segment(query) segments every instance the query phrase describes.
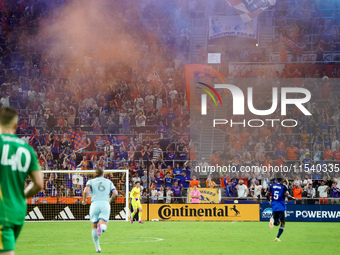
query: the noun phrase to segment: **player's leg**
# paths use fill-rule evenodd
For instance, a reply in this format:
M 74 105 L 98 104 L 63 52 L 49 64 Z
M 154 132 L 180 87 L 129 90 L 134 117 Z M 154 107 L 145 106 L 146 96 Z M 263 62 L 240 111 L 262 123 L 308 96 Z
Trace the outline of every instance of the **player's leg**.
M 138 210 L 137 206 L 138 206 L 136 202 L 132 201 L 131 203 L 133 210 L 132 214 L 131 215 L 131 223 L 133 223 L 133 219 L 136 213 L 137 213 L 137 208 Z
M 99 237 L 97 234 L 97 230 L 99 219 L 99 212 L 97 207 L 93 202 L 90 207 L 90 220 L 92 224 L 92 237 L 95 247 L 95 248 L 97 252 L 101 252 L 100 246 L 99 243 Z
M 139 212 L 138 213 L 139 221 L 137 222 L 142 223 L 143 223 L 142 220 L 142 207 L 140 201 L 138 204 L 138 208 Z
M 281 212 L 279 211 L 275 212 L 273 212 L 274 226 L 279 226 L 280 224 L 280 218 Z
M 281 242 L 281 240 L 279 239 L 282 234 L 284 230 L 285 224 L 285 212 L 280 212 L 279 217 L 280 222 L 281 222 L 277 236 L 274 241 L 279 242 Z
M 15 246 L 15 237 L 13 228 L 8 226 L 4 226 L 0 224 L 0 254 L 7 255 L 13 255 L 16 253 L 14 252 Z
M 99 236 L 104 232 L 106 232 L 108 223 L 110 218 L 110 212 L 111 208 L 109 203 L 101 205 L 99 216 L 99 221 L 97 229 L 97 235 Z

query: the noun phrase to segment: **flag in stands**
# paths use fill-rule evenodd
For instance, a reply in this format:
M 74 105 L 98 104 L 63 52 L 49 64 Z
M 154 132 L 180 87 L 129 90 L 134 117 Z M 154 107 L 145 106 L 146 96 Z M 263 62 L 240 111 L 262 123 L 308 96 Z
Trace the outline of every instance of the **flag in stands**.
M 162 84 L 162 82 L 159 77 L 157 73 L 155 72 L 151 72 L 147 77 L 147 81 L 154 85 L 155 86 L 161 86 Z
M 302 55 L 302 50 L 299 46 L 289 39 L 285 37 L 282 37 L 282 43 L 287 49 L 288 50 L 298 55 L 298 56 Z
M 38 139 L 38 134 L 36 129 L 34 126 L 34 130 L 29 139 L 29 144 L 32 146 L 36 144 L 39 140 Z
M 242 12 L 240 15 L 243 21 L 246 22 L 250 21 L 256 17 L 262 12 L 270 6 L 276 4 L 276 0 L 226 0 L 226 1 L 229 5 Z
M 74 147 L 74 151 L 78 151 L 86 147 L 85 141 L 82 138 L 79 134 L 72 130 L 69 130 L 70 135 L 71 133 L 71 138 L 73 141 Z

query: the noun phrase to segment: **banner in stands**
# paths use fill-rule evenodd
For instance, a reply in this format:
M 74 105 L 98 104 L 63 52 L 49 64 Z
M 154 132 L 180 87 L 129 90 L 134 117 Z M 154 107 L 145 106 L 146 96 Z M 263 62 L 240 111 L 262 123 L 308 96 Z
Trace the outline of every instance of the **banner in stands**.
M 89 212 L 90 204 L 84 205 L 79 203 L 75 204 L 27 204 L 27 214 L 25 218 L 26 221 L 47 221 L 70 220 L 89 220 Z M 111 206 L 110 220 L 125 220 L 126 214 L 125 204 L 122 203 Z
M 203 204 L 219 203 L 219 189 L 215 188 L 198 188 L 201 194 L 200 203 Z M 191 201 L 191 197 L 190 193 L 193 189 L 194 188 L 190 188 L 188 194 L 189 198 L 188 201 Z
M 259 204 L 236 204 L 232 205 L 220 204 L 149 204 L 149 219 L 151 220 L 156 219 L 161 220 L 184 221 L 259 221 Z M 143 218 L 146 219 L 146 213 L 144 213 L 148 207 L 143 205 Z
M 209 16 L 209 39 L 213 39 L 226 36 L 238 36 L 247 38 L 256 39 L 257 35 L 257 18 L 245 23 L 239 16 L 223 16 L 215 15 L 213 16 Z
M 284 70 L 285 64 L 271 64 L 273 63 L 265 64 L 255 64 L 249 63 L 251 64 L 243 63 L 230 63 L 229 66 L 229 73 L 230 77 L 246 77 L 250 75 L 248 74 L 254 73 L 249 77 L 259 77 L 272 78 L 277 77 L 275 72 L 279 72 L 280 75 L 283 70 Z
M 306 221 L 311 222 L 340 222 L 340 205 L 287 205 L 286 218 L 287 221 L 291 221 L 306 222 Z M 272 215 L 272 210 L 269 204 L 261 204 L 260 209 L 260 221 L 268 221 Z

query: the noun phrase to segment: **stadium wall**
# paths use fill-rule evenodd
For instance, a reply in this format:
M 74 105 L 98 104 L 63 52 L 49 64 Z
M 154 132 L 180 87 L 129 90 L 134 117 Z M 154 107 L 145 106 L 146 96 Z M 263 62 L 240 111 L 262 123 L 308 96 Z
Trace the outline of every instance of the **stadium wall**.
M 340 222 L 340 205 L 325 205 L 321 204 L 315 205 L 292 205 L 288 204 L 287 207 L 286 219 L 289 223 L 291 221 L 302 222 Z M 260 204 L 260 221 L 269 221 L 272 214 L 272 210 L 269 204 Z
M 143 212 L 144 220 L 148 219 L 147 218 L 147 214 L 149 213 L 149 220 L 160 220 L 183 221 L 259 221 L 260 218 L 259 213 L 259 204 L 237 204 L 232 205 L 226 204 L 150 204 L 148 210 L 147 206 L 143 207 Z

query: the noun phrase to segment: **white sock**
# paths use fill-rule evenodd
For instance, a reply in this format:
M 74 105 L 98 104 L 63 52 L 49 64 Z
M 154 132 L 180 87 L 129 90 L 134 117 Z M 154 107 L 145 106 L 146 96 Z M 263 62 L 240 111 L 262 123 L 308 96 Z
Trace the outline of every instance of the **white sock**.
M 103 231 L 104 233 L 107 229 L 107 225 L 103 224 L 101 224 L 102 233 Z
M 141 221 L 141 217 L 139 217 L 139 221 Z
M 92 232 L 92 237 L 96 250 L 100 249 L 99 242 L 99 238 L 97 234 L 97 229 L 94 229 L 93 227 Z

